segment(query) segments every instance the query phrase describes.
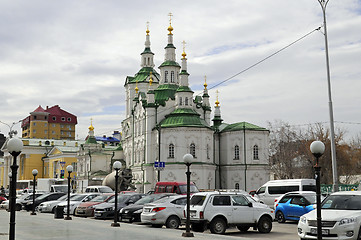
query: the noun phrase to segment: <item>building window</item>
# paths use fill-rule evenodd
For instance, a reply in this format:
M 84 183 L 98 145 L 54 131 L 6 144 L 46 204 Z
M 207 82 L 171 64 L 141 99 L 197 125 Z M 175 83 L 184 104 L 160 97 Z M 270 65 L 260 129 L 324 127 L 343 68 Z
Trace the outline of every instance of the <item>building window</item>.
M 60 125 L 61 128 L 64 128 L 64 125 Z
M 46 123 L 43 125 L 46 127 L 49 125 Z
M 259 160 L 259 150 L 258 145 L 254 145 L 253 148 L 253 160 Z
M 56 117 L 54 115 L 52 118 L 53 121 L 56 121 Z
M 171 71 L 171 83 L 174 83 L 174 71 Z
M 61 131 L 61 135 L 65 134 L 63 133 L 65 132 Z
M 174 144 L 170 143 L 172 144 L 169 144 L 169 156 L 167 157 L 171 158 L 174 158 Z
M 182 106 L 182 97 L 179 97 L 179 105 Z
M 47 134 L 47 130 L 44 130 L 44 133 Z
M 191 144 L 190 145 L 190 154 L 195 158 L 196 158 L 195 149 L 195 144 L 193 143 Z
M 33 116 L 34 121 L 36 118 L 37 120 L 37 116 Z
M 44 119 L 47 120 L 47 116 L 45 116 Z
M 56 127 L 56 125 L 54 124 L 52 124 L 52 127 Z
M 33 126 L 36 126 L 36 123 L 34 121 Z
M 234 160 L 239 160 L 239 146 L 237 145 L 235 145 L 234 150 Z
M 165 71 L 165 83 L 169 82 L 168 81 L 168 71 Z
M 210 159 L 209 152 L 209 146 L 207 143 L 206 149 L 206 153 L 207 159 Z
M 240 188 L 239 187 L 239 183 L 235 183 L 235 189 L 239 190 Z
M 67 121 L 70 122 L 71 120 L 70 116 L 69 118 L 68 116 Z
M 52 134 L 55 134 L 55 131 L 52 131 Z
M 188 97 L 185 97 L 185 105 L 188 105 Z
M 36 133 L 36 130 L 33 130 L 33 133 Z
M 65 117 L 61 117 L 61 121 L 65 121 Z

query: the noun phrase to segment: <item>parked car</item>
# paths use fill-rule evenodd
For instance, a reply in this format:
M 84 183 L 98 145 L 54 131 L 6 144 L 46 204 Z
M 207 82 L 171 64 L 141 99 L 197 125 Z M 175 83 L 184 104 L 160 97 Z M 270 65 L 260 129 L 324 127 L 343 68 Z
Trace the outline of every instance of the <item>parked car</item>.
M 170 195 L 175 195 L 171 193 L 164 193 L 162 194 L 156 194 L 148 195 L 142 198 L 133 204 L 127 206 L 122 208 L 119 213 L 119 221 L 138 222 L 142 221 L 141 220 L 140 216 L 142 212 L 144 204 L 150 203 Z
M 333 193 L 324 200 L 321 205 L 322 227 L 322 238 L 325 240 L 338 239 L 357 240 L 361 239 L 361 191 L 346 191 L 338 192 Z M 316 239 L 317 233 L 317 211 L 312 211 L 300 217 L 300 221 L 298 223 L 298 236 L 302 239 Z
M 98 185 L 94 186 L 90 186 L 86 187 L 85 192 L 86 193 L 91 193 L 95 192 L 102 193 L 114 193 L 114 191 L 109 187 L 107 186 Z
M 266 205 L 255 201 L 249 194 L 240 192 L 222 192 L 217 191 L 213 192 L 202 192 L 193 194 L 190 203 L 190 219 L 192 230 L 201 232 L 208 227 L 212 233 L 219 234 L 224 234 L 226 230 L 229 226 L 236 226 L 241 231 L 246 231 L 251 227 L 258 229 L 259 232 L 264 233 L 269 233 L 272 228 L 272 222 L 275 217 L 274 211 Z
M 44 213 L 53 213 L 55 212 L 55 208 L 58 203 L 59 205 L 59 203 L 67 200 L 67 194 L 63 195 L 63 196 L 56 200 L 51 201 L 47 201 L 40 204 L 36 209 L 38 211 Z M 75 195 L 78 195 L 76 194 L 71 194 L 71 197 Z
M 48 201 L 56 200 L 65 195 L 67 193 L 57 192 L 55 193 L 47 193 L 40 196 L 36 198 L 34 202 L 36 207 L 42 203 Z M 31 211 L 33 208 L 33 199 L 25 201 L 22 203 L 22 207 L 24 210 Z
M 96 206 L 95 207 L 94 213 L 94 217 L 98 219 L 104 219 L 113 218 L 115 213 L 114 208 L 115 210 L 115 198 L 113 198 L 107 202 L 102 203 Z M 143 197 L 147 195 L 139 193 L 126 193 L 124 194 L 119 194 L 117 198 L 117 211 L 124 207 L 134 203 L 136 202 Z
M 8 200 L 4 197 L 6 196 L 0 195 L 0 204 L 4 201 Z
M 187 182 L 157 182 L 155 187 L 154 194 L 165 193 L 187 194 Z M 190 184 L 190 193 L 194 193 L 199 192 L 198 188 L 196 186 L 192 181 Z
M 291 192 L 283 195 L 277 203 L 275 207 L 276 219 L 279 223 L 283 223 L 287 220 L 291 220 L 298 221 L 301 216 L 315 209 L 313 204 L 316 204 L 316 193 L 312 191 L 301 191 L 299 192 Z
M 70 200 L 69 204 L 70 206 L 69 213 L 74 215 L 76 207 L 78 207 L 82 202 L 86 202 L 90 201 L 97 196 L 101 194 L 99 193 L 83 193 L 85 194 L 80 194 L 70 197 Z M 64 213 L 67 213 L 67 207 L 68 201 L 64 201 L 59 203 L 55 206 L 59 207 L 63 207 L 64 209 Z
M 111 193 L 106 193 L 95 197 L 95 198 L 88 202 L 84 202 L 82 203 L 76 208 L 75 213 L 76 216 L 88 217 L 92 217 L 94 216 L 94 212 L 96 205 L 106 202 L 114 198 L 115 195 Z
M 22 208 L 22 204 L 23 202 L 31 199 L 32 201 L 33 197 L 32 199 L 33 194 L 32 193 L 30 194 L 26 194 L 22 195 L 21 194 L 19 198 L 16 198 L 15 210 L 18 211 L 20 211 Z M 8 200 L 1 202 L 1 208 L 3 208 L 9 211 L 9 200 Z M 36 198 L 42 195 L 44 193 L 35 193 L 35 198 Z
M 172 228 L 174 229 L 179 227 L 184 219 L 183 209 L 187 202 L 186 196 L 182 195 L 177 195 L 175 196 L 168 196 L 160 199 L 152 203 L 145 204 L 142 211 L 141 216 L 141 222 L 150 224 L 156 227 L 160 227 L 164 225 L 168 228 Z

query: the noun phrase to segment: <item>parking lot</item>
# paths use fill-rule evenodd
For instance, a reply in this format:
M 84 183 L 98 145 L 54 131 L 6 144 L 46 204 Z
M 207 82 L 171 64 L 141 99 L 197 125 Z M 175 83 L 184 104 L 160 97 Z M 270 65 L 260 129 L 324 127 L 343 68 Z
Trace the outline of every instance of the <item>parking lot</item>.
M 16 212 L 16 240 L 41 239 L 55 239 L 53 240 L 82 239 L 92 240 L 99 239 L 130 239 L 134 240 L 139 239 L 146 240 L 184 239 L 181 235 L 185 230 L 184 226 L 177 230 L 162 228 L 153 228 L 147 225 L 136 223 L 121 223 L 119 228 L 110 227 L 112 220 L 97 220 L 89 218 L 72 217 L 73 220 L 54 219 L 54 214 L 40 213 L 32 217 L 29 212 L 24 211 Z M 248 233 L 241 233 L 236 228 L 228 229 L 225 235 L 218 235 L 212 234 L 208 231 L 201 233 L 194 233 L 194 239 L 205 239 L 209 240 L 216 239 L 246 239 L 244 240 L 259 239 L 294 240 L 299 239 L 297 235 L 297 223 L 290 223 L 280 224 L 273 221 L 273 228 L 271 232 L 267 234 L 261 234 L 257 231 L 250 230 Z M 9 238 L 8 234 L 9 228 L 9 213 L 4 210 L 0 210 L 0 240 L 4 240 Z

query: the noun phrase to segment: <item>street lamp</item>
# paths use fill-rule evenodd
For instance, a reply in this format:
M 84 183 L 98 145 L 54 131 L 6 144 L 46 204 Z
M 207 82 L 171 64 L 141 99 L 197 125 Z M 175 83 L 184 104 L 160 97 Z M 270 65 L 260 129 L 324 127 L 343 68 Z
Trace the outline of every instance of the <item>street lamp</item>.
M 319 165 L 319 159 L 323 154 L 325 150 L 325 145 L 320 141 L 315 141 L 311 143 L 310 148 L 310 149 L 312 153 L 316 158 L 316 164 L 314 167 L 315 171 L 316 185 L 316 202 L 317 208 L 316 206 L 317 216 L 317 240 L 322 240 L 322 233 L 321 206 L 321 200 L 320 179 L 320 171 L 321 167 Z
M 328 43 L 327 31 L 326 20 L 326 7 L 329 1 L 330 0 L 318 0 L 321 6 L 323 14 L 323 21 L 325 45 L 326 61 L 327 76 L 328 88 L 329 111 L 330 125 L 330 130 L 331 152 L 332 165 L 333 181 L 333 191 L 336 192 L 338 191 L 338 178 L 337 167 L 336 154 L 335 137 L 334 128 L 333 109 L 331 91 L 330 70 L 329 62 Z
M 35 189 L 36 177 L 38 173 L 38 170 L 37 169 L 33 169 L 32 172 L 33 177 L 34 175 L 33 184 L 33 200 L 32 213 L 29 215 L 36 215 L 35 210 Z
M 118 208 L 117 202 L 118 192 L 118 188 L 119 170 L 121 169 L 122 165 L 120 161 L 115 161 L 113 164 L 113 168 L 114 168 L 116 172 L 115 177 L 115 207 L 114 212 L 115 210 L 114 218 L 114 222 L 110 225 L 113 227 L 120 227 L 120 224 L 116 221 L 118 221 L 118 213 L 117 206 Z
M 17 174 L 17 170 L 19 166 L 17 165 L 16 158 L 20 154 L 23 147 L 23 143 L 19 138 L 15 137 L 9 140 L 7 144 L 7 149 L 9 153 L 13 156 L 13 163 L 11 166 L 11 172 L 10 193 L 10 225 L 9 236 L 9 240 L 14 240 L 15 238 L 15 215 L 16 193 L 16 188 Z
M 68 190 L 67 207 L 67 216 L 63 219 L 66 220 L 72 220 L 72 218 L 70 216 L 70 183 L 71 179 L 70 175 L 73 171 L 73 167 L 72 165 L 68 165 L 66 168 L 66 169 L 68 173 Z
M 185 154 L 183 157 L 183 160 L 185 164 L 187 167 L 187 173 L 186 171 L 187 179 L 187 200 L 186 219 L 186 232 L 182 233 L 182 236 L 185 237 L 194 237 L 193 233 L 190 232 L 190 177 L 191 173 L 190 170 L 190 166 L 192 163 L 193 159 L 193 155 L 189 154 Z

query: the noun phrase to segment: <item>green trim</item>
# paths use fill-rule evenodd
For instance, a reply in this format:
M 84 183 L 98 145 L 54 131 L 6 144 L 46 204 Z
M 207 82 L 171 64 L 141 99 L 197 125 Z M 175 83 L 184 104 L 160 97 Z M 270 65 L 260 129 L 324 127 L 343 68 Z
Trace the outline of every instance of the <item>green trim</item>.
M 173 66 L 181 68 L 179 67 L 181 67 L 177 62 L 173 61 L 166 61 L 162 63 L 158 68 L 159 68 L 167 66 Z

